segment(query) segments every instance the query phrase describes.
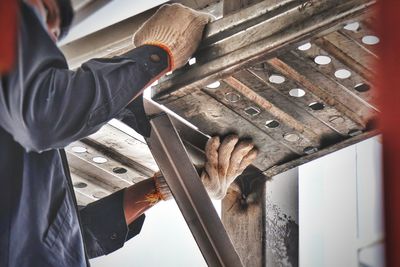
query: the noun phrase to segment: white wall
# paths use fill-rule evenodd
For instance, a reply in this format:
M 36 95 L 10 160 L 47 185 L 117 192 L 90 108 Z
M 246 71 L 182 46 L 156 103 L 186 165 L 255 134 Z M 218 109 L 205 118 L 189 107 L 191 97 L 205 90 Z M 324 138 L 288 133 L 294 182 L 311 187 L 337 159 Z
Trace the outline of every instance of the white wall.
M 343 266 L 347 267 L 365 266 L 384 266 L 383 259 L 383 242 L 382 195 L 381 154 L 381 146 L 377 138 L 373 138 L 344 149 L 299 167 L 299 200 L 300 266 L 308 267 L 321 266 L 331 267 Z
M 146 219 L 140 234 L 126 243 L 124 247 L 114 253 L 91 260 L 92 267 L 108 267 L 112 266 L 121 267 L 156 267 L 160 266 L 165 267 L 203 267 L 207 266 L 192 236 L 190 231 L 179 210 L 175 202 L 173 200 L 158 204 L 146 213 Z M 214 204 L 219 212 L 220 209 L 220 202 L 215 201 Z

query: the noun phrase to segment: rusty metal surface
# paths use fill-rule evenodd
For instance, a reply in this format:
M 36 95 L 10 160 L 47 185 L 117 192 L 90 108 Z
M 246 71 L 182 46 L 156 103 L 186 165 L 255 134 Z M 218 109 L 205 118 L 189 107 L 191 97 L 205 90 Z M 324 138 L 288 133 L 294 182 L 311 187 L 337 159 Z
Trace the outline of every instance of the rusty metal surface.
M 365 44 L 362 39 L 369 34 L 375 36 L 371 27 L 373 1 L 264 1 L 225 18 L 210 25 L 200 50 L 196 55 L 196 63 L 166 77 L 152 89 L 156 100 L 198 127 L 203 132 L 210 135 L 216 134 L 223 135 L 234 132 L 244 137 L 251 137 L 261 151 L 254 165 L 268 175 L 277 174 L 285 169 L 278 166 L 296 166 L 314 158 L 310 154 L 323 155 L 319 151 L 332 152 L 356 140 L 360 141 L 373 135 L 373 122 L 379 111 L 376 105 L 376 96 L 373 81 L 375 74 L 373 63 L 377 58 L 375 45 Z M 316 63 L 318 55 L 328 57 L 327 65 Z M 206 86 L 218 80 L 220 85 L 213 88 Z M 248 27 L 244 31 L 243 24 Z M 242 17 L 247 15 L 248 19 Z M 358 26 L 354 27 L 356 21 Z
M 375 36 L 373 29 L 376 19 L 370 9 L 375 5 L 375 0 L 274 0 L 259 2 L 213 22 L 207 26 L 204 39 L 196 56 L 196 63 L 162 78 L 158 85 L 153 88 L 155 100 L 196 126 L 203 133 L 209 135 L 235 132 L 244 137 L 252 138 L 258 146 L 260 153 L 254 164 L 265 176 L 272 176 L 376 134 L 372 129 L 374 119 L 379 111 L 375 103 L 376 97 L 373 79 L 375 75 L 374 62 L 378 58 L 375 46 L 363 43 L 364 36 Z M 107 194 L 150 176 L 152 172 L 158 169 L 144 141 L 108 125 L 100 131 L 79 143 L 72 144 L 67 150 L 71 162 L 73 178 L 76 183 L 84 182 L 88 185 L 83 188 L 76 187 L 78 198 L 87 203 L 96 199 L 93 195 L 100 192 L 97 196 Z M 130 40 L 131 33 L 155 11 L 150 10 L 62 47 L 73 67 L 91 57 L 107 57 L 120 54 L 132 48 Z M 216 1 L 201 1 L 202 7 L 209 5 L 208 9 L 221 13 L 222 5 Z M 201 149 L 201 143 L 189 134 L 184 138 L 185 144 Z M 327 56 L 331 61 L 325 65 L 316 64 L 316 56 Z M 351 77 L 339 78 L 335 76 L 336 70 L 348 70 Z M 85 146 L 87 155 L 71 151 L 72 146 Z M 108 163 L 97 164 L 91 160 L 97 155 L 107 158 Z M 123 168 L 127 173 L 117 173 L 112 170 L 118 167 Z M 206 87 L 216 81 L 221 84 L 215 88 Z M 243 1 L 251 3 L 259 1 Z

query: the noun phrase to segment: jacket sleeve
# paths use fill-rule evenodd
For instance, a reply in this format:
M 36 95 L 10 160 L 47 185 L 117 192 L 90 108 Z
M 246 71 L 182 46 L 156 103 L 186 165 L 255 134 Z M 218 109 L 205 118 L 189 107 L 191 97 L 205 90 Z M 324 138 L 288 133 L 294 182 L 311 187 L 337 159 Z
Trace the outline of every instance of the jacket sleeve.
M 168 55 L 163 49 L 153 46 L 143 46 L 135 49 L 121 56 L 107 59 L 96 59 L 90 60 L 74 71 L 69 70 L 65 58 L 50 38 L 35 14 L 29 6 L 21 4 L 22 18 L 20 23 L 19 46 L 15 70 L 6 77 L 1 77 L 0 90 L 0 126 L 13 135 L 14 139 L 28 150 L 40 152 L 45 150 L 64 147 L 73 141 L 80 139 L 94 132 L 110 119 L 117 116 L 134 98 L 141 94 L 143 89 L 167 71 L 169 62 Z
M 123 199 L 124 189 L 123 189 L 104 198 L 94 202 L 79 210 L 82 226 L 82 231 L 86 248 L 89 258 L 97 257 L 108 254 L 122 247 L 126 241 L 140 233 L 145 218 L 144 214 L 141 216 L 128 226 L 126 225 L 123 204 Z

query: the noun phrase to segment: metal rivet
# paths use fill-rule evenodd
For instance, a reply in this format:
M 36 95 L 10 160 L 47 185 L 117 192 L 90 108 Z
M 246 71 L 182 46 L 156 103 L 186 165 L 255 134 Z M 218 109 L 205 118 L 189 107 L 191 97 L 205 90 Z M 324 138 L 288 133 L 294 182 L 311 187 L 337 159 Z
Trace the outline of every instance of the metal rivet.
M 74 183 L 73 186 L 76 188 L 83 188 L 87 187 L 87 184 L 82 182 L 76 182 L 78 183 Z
M 113 172 L 119 174 L 123 174 L 127 172 L 127 169 L 126 169 L 122 167 L 115 167 L 114 169 L 113 167 Z
M 229 92 L 225 94 L 225 100 L 226 100 L 233 103 L 238 102 L 240 99 L 241 98 L 240 95 L 237 94 L 232 92 Z
M 159 55 L 155 54 L 151 54 L 153 55 L 150 55 L 150 60 L 155 63 L 160 62 L 161 59 L 160 59 Z

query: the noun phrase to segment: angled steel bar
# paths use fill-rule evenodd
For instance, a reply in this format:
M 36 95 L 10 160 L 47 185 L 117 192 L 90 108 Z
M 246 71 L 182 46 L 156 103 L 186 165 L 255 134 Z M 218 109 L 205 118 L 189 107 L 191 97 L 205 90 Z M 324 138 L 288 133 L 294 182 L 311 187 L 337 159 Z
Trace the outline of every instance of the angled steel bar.
M 209 266 L 215 266 L 238 267 L 243 266 L 240 259 L 233 246 L 218 215 L 215 210 L 209 197 L 202 184 L 200 179 L 174 126 L 171 120 L 167 114 L 162 113 L 154 116 L 151 120 L 152 131 L 150 136 L 147 141 L 155 159 L 160 168 L 189 227 L 206 261 Z

